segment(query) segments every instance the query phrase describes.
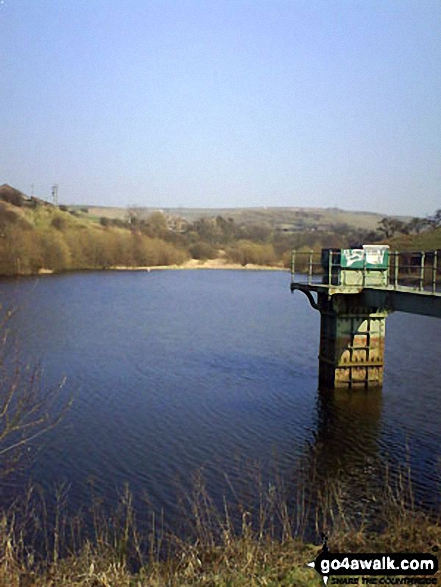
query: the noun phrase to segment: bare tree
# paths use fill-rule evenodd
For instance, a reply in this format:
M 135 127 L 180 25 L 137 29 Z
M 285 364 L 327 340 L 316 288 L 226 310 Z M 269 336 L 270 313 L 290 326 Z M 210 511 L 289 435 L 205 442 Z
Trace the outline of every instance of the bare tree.
M 401 221 L 395 218 L 391 217 L 384 217 L 378 224 L 378 230 L 383 233 L 386 238 L 391 238 L 398 232 L 403 232 L 405 229 L 405 224 Z
M 412 234 L 419 234 L 425 229 L 428 227 L 428 223 L 427 219 L 422 218 L 418 217 L 414 217 L 407 223 L 408 232 Z
M 441 209 L 437 209 L 434 214 L 430 216 L 429 217 L 428 219 L 433 228 L 437 228 L 441 226 Z
M 41 365 L 30 366 L 22 361 L 17 344 L 11 340 L 10 327 L 14 312 L 0 308 L 0 474 L 4 475 L 17 467 L 33 442 L 39 437 L 57 426 L 71 404 L 71 398 L 63 399 L 60 392 L 65 382 L 65 378 L 56 386 L 47 388 L 43 386 Z

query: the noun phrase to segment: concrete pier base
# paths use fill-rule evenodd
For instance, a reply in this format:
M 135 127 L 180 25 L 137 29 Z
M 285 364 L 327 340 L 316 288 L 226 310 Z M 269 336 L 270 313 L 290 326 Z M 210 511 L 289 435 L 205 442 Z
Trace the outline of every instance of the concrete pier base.
M 348 389 L 357 388 L 377 388 L 382 386 L 383 378 L 385 335 L 385 325 L 387 313 L 384 309 L 365 306 L 362 296 L 345 294 L 329 296 L 325 294 L 318 294 L 318 305 L 321 315 L 320 347 L 319 358 L 319 382 L 320 388 L 327 389 L 344 388 Z

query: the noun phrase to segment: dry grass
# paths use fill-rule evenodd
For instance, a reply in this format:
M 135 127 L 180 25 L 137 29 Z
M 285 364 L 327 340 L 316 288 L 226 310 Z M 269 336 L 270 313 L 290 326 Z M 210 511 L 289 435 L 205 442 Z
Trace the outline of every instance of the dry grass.
M 394 486 L 386 479 L 383 499 L 373 528 L 367 517 L 355 521 L 344 511 L 341 491 L 337 484 L 321 490 L 314 507 L 306 490 L 299 492 L 296 508 L 290 508 L 281 488 L 274 485 L 264 486 L 261 479 L 256 479 L 260 495 L 258 503 L 247 509 L 239 502 L 216 507 L 207 491 L 202 476 L 197 477 L 191 495 L 184 496 L 182 503 L 186 513 L 186 533 L 180 536 L 166 533 L 162 518 L 151 514 L 150 529 L 143 535 L 138 531 L 135 511 L 128 487 L 121 494 L 118 508 L 109 517 L 95 500 L 88 514 L 92 520 L 93 530 L 86 533 L 82 518 L 68 518 L 63 514 L 66 491 L 61 487 L 57 492 L 55 514 L 49 524 L 44 494 L 31 488 L 24 501 L 3 513 L 0 519 L 0 587 L 53 587 L 57 586 L 106 587 L 114 586 L 129 587 L 202 585 L 211 586 L 289 586 L 307 587 L 321 584 L 318 575 L 306 566 L 318 553 L 320 546 L 306 542 L 303 538 L 307 520 L 314 520 L 318 537 L 323 530 L 328 534 L 330 550 L 336 552 L 432 552 L 432 548 L 441 546 L 441 526 L 438 519 L 415 509 L 409 476 L 402 474 Z
M 441 249 L 441 228 L 435 228 L 437 229 L 425 231 L 418 235 L 400 235 L 390 240 L 390 244 L 393 249 L 399 251 L 424 251 L 437 250 Z

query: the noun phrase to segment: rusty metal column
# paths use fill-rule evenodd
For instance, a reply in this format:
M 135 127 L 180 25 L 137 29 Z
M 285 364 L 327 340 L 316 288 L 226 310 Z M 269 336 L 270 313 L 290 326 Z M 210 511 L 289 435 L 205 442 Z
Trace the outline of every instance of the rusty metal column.
M 384 361 L 385 333 L 385 325 L 387 312 L 381 309 L 366 307 L 362 302 L 361 296 L 356 294 L 338 294 L 330 296 L 326 294 L 319 294 L 318 303 L 321 315 L 320 347 L 319 360 L 319 386 L 325 389 L 344 388 L 348 389 L 357 388 L 377 388 L 382 386 Z

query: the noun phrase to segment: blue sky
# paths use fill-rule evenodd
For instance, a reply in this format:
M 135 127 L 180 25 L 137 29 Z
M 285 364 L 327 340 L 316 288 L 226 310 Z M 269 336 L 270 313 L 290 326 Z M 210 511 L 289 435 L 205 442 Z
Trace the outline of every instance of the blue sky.
M 133 204 L 159 207 L 316 206 L 425 216 L 441 206 L 441 2 L 437 0 L 76 0 L 2 0 L 0 6 L 0 180 L 29 193 L 33 183 L 36 195 L 49 198 L 51 184 L 58 183 L 60 202 L 126 206 Z

